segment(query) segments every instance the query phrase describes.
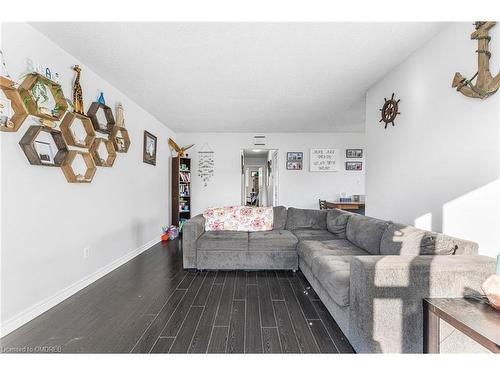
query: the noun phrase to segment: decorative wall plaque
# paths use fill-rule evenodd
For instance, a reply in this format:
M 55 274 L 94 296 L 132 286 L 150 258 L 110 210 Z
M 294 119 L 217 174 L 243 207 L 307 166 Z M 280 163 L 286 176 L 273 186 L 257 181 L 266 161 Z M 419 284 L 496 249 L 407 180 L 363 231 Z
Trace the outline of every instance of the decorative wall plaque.
M 204 143 L 200 150 L 198 152 L 198 175 L 202 180 L 205 187 L 206 187 L 210 179 L 214 174 L 214 153 L 207 143 Z
M 320 172 L 335 172 L 339 170 L 339 158 L 340 152 L 336 149 L 310 149 L 310 171 L 313 172 L 315 171 Z

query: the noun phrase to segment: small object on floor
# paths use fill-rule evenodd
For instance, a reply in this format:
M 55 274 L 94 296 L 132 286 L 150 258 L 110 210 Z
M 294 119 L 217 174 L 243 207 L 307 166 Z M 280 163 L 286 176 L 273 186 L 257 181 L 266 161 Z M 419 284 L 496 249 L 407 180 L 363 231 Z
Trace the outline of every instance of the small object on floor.
M 162 227 L 162 229 L 164 233 L 161 237 L 162 241 L 165 241 L 172 240 L 178 237 L 179 235 L 179 230 L 176 226 L 172 225 L 171 226 L 167 228 L 166 226 Z

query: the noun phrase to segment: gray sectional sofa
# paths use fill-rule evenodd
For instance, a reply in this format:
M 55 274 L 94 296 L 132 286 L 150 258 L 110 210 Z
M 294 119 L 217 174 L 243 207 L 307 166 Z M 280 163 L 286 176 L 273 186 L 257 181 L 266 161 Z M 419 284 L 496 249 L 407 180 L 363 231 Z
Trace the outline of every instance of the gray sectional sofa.
M 478 245 L 472 242 L 399 224 L 338 210 L 310 210 L 280 207 L 275 207 L 273 230 L 265 232 L 205 232 L 203 215 L 196 216 L 186 223 L 183 230 L 183 252 L 184 268 L 209 269 L 300 269 L 328 309 L 357 352 L 368 353 L 386 352 L 397 353 L 422 352 L 423 344 L 422 338 L 423 322 L 422 299 L 428 297 L 460 297 L 467 293 L 480 290 L 481 283 L 489 276 L 495 273 L 495 259 L 477 255 Z

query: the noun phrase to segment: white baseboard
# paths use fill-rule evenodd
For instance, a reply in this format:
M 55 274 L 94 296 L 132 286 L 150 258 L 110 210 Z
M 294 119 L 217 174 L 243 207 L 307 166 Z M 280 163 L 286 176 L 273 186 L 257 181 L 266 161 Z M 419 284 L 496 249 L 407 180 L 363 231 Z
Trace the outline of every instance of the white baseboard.
M 48 310 L 94 282 L 132 259 L 159 242 L 159 239 L 154 239 L 136 249 L 131 251 L 120 258 L 101 268 L 95 272 L 65 288 L 52 296 L 47 298 L 44 300 L 31 306 L 13 317 L 5 321 L 0 327 L 0 338 L 10 333 Z

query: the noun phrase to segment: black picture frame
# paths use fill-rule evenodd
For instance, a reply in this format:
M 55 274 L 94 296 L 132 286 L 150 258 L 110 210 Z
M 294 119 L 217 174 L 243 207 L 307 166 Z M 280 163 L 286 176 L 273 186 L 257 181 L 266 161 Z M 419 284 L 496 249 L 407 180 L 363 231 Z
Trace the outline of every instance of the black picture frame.
M 360 159 L 358 158 L 363 158 L 363 149 L 346 149 L 346 158 L 355 158 Z
M 303 152 L 287 152 L 286 169 L 289 170 L 302 170 L 303 168 Z
M 156 166 L 157 143 L 157 137 L 147 131 L 144 131 L 143 154 L 143 162 L 151 165 Z M 152 154 L 148 149 L 152 144 L 153 146 Z
M 359 161 L 347 161 L 349 162 L 345 162 L 345 170 L 348 171 L 362 171 L 363 169 L 363 162 Z

